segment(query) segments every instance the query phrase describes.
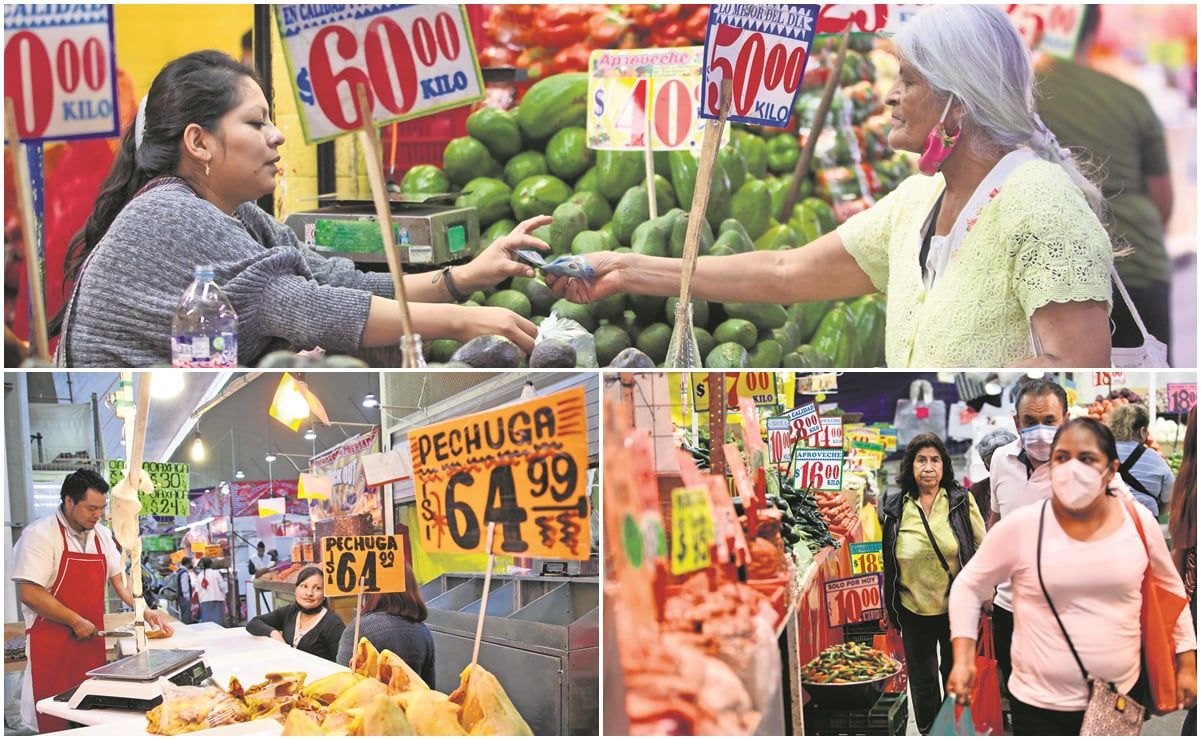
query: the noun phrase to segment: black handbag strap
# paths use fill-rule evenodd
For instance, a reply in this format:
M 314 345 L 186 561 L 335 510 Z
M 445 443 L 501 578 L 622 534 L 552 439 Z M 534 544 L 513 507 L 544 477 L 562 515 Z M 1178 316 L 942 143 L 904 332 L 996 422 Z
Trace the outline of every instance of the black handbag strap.
M 932 239 L 935 234 L 938 219 L 945 194 L 945 190 L 939 196 L 931 212 L 928 226 L 924 234 L 919 254 L 919 264 L 921 271 L 923 282 L 926 279 L 928 270 L 926 265 L 931 245 Z
M 1036 568 L 1040 587 L 1056 621 L 1083 676 L 1086 686 L 1090 685 L 1091 681 L 1082 661 L 1075 648 L 1055 608 L 1044 582 L 1041 569 L 1041 556 L 1046 509 L 1049 502 L 1044 501 L 1041 508 L 1036 553 Z
M 1132 470 L 1134 466 L 1147 450 L 1146 446 L 1140 443 L 1134 449 L 1125 461 L 1122 462 L 1119 468 L 1119 473 L 1124 482 L 1131 488 L 1143 494 L 1153 498 L 1158 498 L 1150 493 L 1148 489 L 1132 475 Z
M 953 577 L 948 564 L 945 558 L 937 544 L 920 501 L 921 500 L 913 499 L 916 505 L 930 543 L 942 567 L 946 573 L 948 578 L 947 594 L 949 595 L 951 588 L 951 582 Z

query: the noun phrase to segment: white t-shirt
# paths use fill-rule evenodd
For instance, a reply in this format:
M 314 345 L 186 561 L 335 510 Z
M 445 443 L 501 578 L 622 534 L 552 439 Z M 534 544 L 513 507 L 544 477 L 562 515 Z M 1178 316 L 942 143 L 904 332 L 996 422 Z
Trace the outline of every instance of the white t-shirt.
M 1029 471 L 1025 462 L 1019 456 L 1022 451 L 1020 439 L 996 449 L 990 469 L 991 504 L 992 510 L 1000 515 L 1002 520 L 1020 508 L 1049 499 L 1052 495 L 1049 463 L 1045 463 Z M 1012 584 L 1007 580 L 997 586 L 994 604 L 1008 611 L 1012 611 Z
M 191 581 L 201 603 L 215 601 L 224 601 L 228 592 L 225 575 L 214 569 L 198 570 L 191 573 Z M 207 576 L 208 586 L 204 586 L 203 582 Z
M 77 534 L 71 529 L 60 511 L 54 515 L 45 517 L 34 522 L 24 529 L 14 548 L 11 580 L 29 582 L 50 590 L 57 578 L 63 551 L 63 538 L 60 534 L 59 524 L 65 528 L 67 548 L 72 552 L 103 553 L 107 559 L 107 579 L 123 572 L 122 558 L 111 532 L 105 525 L 97 524 L 91 532 Z M 32 626 L 37 614 L 21 605 L 27 629 Z

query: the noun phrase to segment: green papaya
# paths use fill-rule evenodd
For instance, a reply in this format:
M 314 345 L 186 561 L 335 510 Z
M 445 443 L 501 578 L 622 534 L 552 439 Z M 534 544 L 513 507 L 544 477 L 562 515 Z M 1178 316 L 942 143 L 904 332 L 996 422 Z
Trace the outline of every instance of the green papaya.
M 748 176 L 763 179 L 768 173 L 767 161 L 767 142 L 762 138 L 749 132 L 739 131 L 734 134 L 732 143 L 743 155 Z
M 538 215 L 551 215 L 557 206 L 565 202 L 572 194 L 571 188 L 560 179 L 550 175 L 536 175 L 522 180 L 513 191 L 511 202 L 513 212 L 517 220 L 522 221 Z
M 442 169 L 432 165 L 416 165 L 406 172 L 400 184 L 401 192 L 407 194 L 438 194 L 451 192 L 451 185 L 450 180 Z
M 681 216 L 674 222 L 669 241 L 670 255 L 675 258 L 682 258 L 686 240 L 688 221 L 688 214 L 681 212 Z M 707 220 L 702 220 L 700 230 L 700 238 L 698 250 L 698 256 L 704 256 L 710 254 L 715 241 L 712 229 Z
M 732 230 L 721 234 L 717 239 L 709 253 L 714 256 L 723 256 L 729 254 L 738 254 L 754 251 L 754 243 L 742 232 Z
M 822 319 L 812 341 L 814 348 L 832 359 L 832 366 L 842 368 L 852 368 L 861 366 L 859 355 L 859 343 L 853 316 L 849 307 L 845 302 L 836 301 Z
M 443 165 L 446 173 L 452 183 L 462 185 L 479 176 L 496 177 L 502 173 L 502 169 L 482 142 L 470 136 L 454 138 L 448 143 L 443 156 Z
M 795 246 L 795 238 L 791 228 L 785 224 L 781 224 L 770 228 L 766 231 L 755 241 L 754 245 L 756 250 L 775 250 L 786 249 Z
M 546 147 L 546 157 L 548 166 L 553 174 L 565 180 L 573 179 L 581 175 L 595 163 L 595 152 L 586 145 L 586 130 L 579 126 L 569 126 L 558 131 L 551 138 Z
M 530 177 L 549 174 L 549 169 L 544 155 L 538 152 L 527 151 L 529 152 L 521 152 L 509 159 L 504 168 L 504 180 L 511 187 L 515 187 L 524 180 Z
M 649 219 L 649 200 L 647 191 L 644 186 L 636 186 L 627 190 L 615 207 L 612 221 L 614 235 L 620 243 L 633 245 L 631 241 L 634 231 L 638 226 Z
M 472 207 L 476 209 L 480 227 L 485 228 L 501 220 L 513 216 L 511 203 L 512 191 L 503 181 L 493 178 L 479 177 L 473 179 L 465 185 L 455 203 L 457 207 Z
M 598 229 L 612 219 L 612 209 L 608 202 L 598 193 L 586 190 L 582 191 L 576 191 L 567 201 L 578 203 L 587 215 L 589 229 Z
M 758 239 L 768 229 L 771 216 L 771 196 L 766 184 L 758 180 L 749 180 L 734 193 L 731 204 L 731 217 L 743 225 L 752 240 Z
M 588 75 L 584 73 L 566 73 L 548 77 L 534 83 L 524 95 L 517 111 L 517 121 L 524 136 L 535 142 L 544 142 L 559 130 L 569 126 L 581 126 L 585 125 L 588 93 Z
M 600 192 L 610 203 L 617 203 L 629 189 L 638 185 L 645 180 L 645 168 L 642 153 L 635 151 L 613 151 L 601 150 L 596 153 L 597 184 Z
M 466 120 L 467 134 L 482 142 L 497 162 L 505 162 L 522 150 L 522 135 L 514 113 L 486 106 L 475 111 Z
M 573 241 L 577 235 L 585 231 L 588 225 L 587 217 L 579 203 L 565 202 L 557 206 L 552 213 L 553 220 L 550 226 L 550 245 L 554 256 L 571 255 Z

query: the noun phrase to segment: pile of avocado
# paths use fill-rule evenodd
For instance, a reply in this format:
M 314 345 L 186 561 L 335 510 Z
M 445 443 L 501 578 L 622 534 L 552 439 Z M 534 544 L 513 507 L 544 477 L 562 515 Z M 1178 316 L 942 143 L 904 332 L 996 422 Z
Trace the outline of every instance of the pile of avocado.
M 587 146 L 585 127 L 588 79 L 582 72 L 551 76 L 532 85 L 516 110 L 479 109 L 467 121 L 468 136 L 453 139 L 445 149 L 443 168 L 423 164 L 407 171 L 399 187 L 406 193 L 460 192 L 457 205 L 477 208 L 484 244 L 510 232 L 519 221 L 538 215 L 552 215 L 553 223 L 534 232 L 551 246 L 552 256 L 612 250 L 681 258 L 698 167 L 691 151 L 656 152 L 653 184 L 659 216 L 651 220 L 644 156 L 641 152 L 595 151 Z M 863 367 L 883 364 L 884 302 L 878 294 L 848 302 L 815 302 L 790 305 L 693 301 L 693 321 L 704 367 Z M 812 182 L 801 183 L 801 197 L 786 224 L 777 221 L 800 149 L 797 137 L 783 131 L 767 137 L 736 127 L 714 163 L 709 202 L 701 229 L 700 255 L 721 255 L 799 247 L 836 228 L 831 206 L 813 194 Z M 490 290 L 474 293 L 465 304 L 506 307 L 538 324 L 552 313 L 577 322 L 594 336 L 600 366 L 644 367 L 664 364 L 679 298 L 615 295 L 583 306 L 555 297 L 540 277 L 516 277 Z M 502 367 L 521 365 L 485 365 L 475 351 L 450 340 L 434 340 L 426 343 L 427 362 Z M 566 353 L 558 352 L 553 362 L 565 362 Z

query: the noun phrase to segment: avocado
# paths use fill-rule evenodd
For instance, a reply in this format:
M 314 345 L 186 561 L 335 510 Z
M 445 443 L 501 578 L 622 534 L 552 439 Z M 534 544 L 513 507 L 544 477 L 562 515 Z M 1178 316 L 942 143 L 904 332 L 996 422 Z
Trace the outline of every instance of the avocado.
M 531 300 L 523 293 L 517 290 L 509 289 L 499 291 L 489 297 L 486 306 L 506 308 L 527 319 L 533 315 Z
M 462 362 L 476 368 L 494 368 L 511 369 L 521 367 L 523 353 L 516 344 L 504 337 L 497 335 L 475 337 L 458 349 L 451 358 L 451 362 Z
M 650 369 L 656 367 L 654 362 L 648 355 L 635 348 L 631 347 L 621 351 L 612 361 L 608 366 L 614 368 L 639 369 Z
M 657 322 L 646 327 L 638 336 L 635 342 L 635 346 L 647 355 L 656 363 L 662 363 L 666 358 L 672 332 L 671 327 L 665 323 Z
M 549 339 L 538 342 L 535 346 L 530 356 L 530 368 L 574 368 L 576 364 L 576 350 L 570 343 L 556 339 Z
M 736 343 L 748 350 L 752 348 L 757 341 L 758 331 L 751 322 L 741 319 L 731 318 L 719 324 L 713 334 L 719 345 L 731 342 Z
M 561 318 L 574 320 L 590 333 L 595 331 L 598 325 L 597 319 L 590 313 L 585 305 L 577 304 L 563 298 L 555 302 L 551 308 L 552 313 Z
M 777 304 L 763 303 L 735 302 L 723 304 L 724 309 L 730 318 L 747 320 L 751 322 L 759 332 L 766 333 L 771 330 L 783 327 L 788 320 L 788 316 L 783 306 Z
M 724 342 L 716 345 L 706 356 L 704 362 L 705 367 L 714 369 L 727 368 L 746 368 L 748 361 L 747 349 L 738 343 L 730 342 Z
M 598 362 L 600 366 L 608 366 L 621 353 L 632 346 L 632 342 L 629 333 L 620 326 L 611 324 L 598 327 L 594 335 Z

